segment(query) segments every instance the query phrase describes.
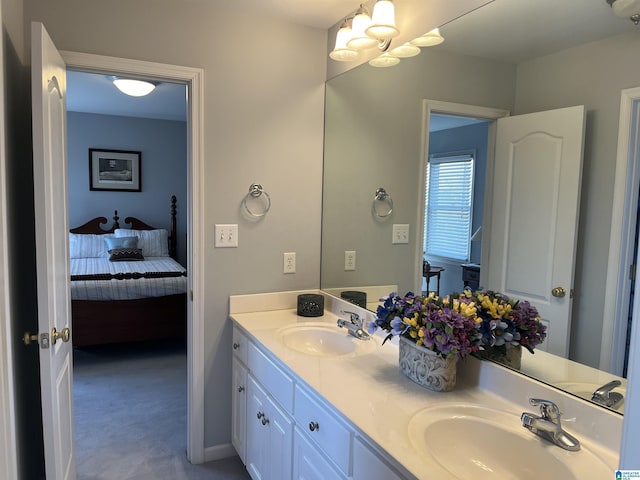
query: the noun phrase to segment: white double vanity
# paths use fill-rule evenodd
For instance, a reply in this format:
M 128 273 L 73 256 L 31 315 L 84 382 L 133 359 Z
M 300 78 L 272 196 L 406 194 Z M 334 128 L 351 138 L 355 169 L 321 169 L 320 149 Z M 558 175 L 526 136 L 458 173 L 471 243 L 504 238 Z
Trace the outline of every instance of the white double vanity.
M 253 479 L 356 479 L 360 480 L 427 479 L 519 479 L 556 478 L 581 480 L 615 478 L 622 431 L 622 416 L 492 363 L 469 358 L 459 362 L 457 387 L 451 392 L 437 393 L 416 385 L 402 374 L 398 367 L 398 348 L 395 342 L 382 343 L 383 336 L 374 335 L 368 342 L 358 339 L 336 326 L 337 320 L 350 317 L 341 311 L 353 311 L 367 321 L 372 313 L 334 297 L 326 296 L 324 316 L 312 318 L 298 316 L 296 309 L 297 295 L 307 291 L 230 296 L 230 315 L 233 322 L 233 444 Z M 579 451 L 567 451 L 539 437 L 522 426 L 521 413 L 540 414 L 539 408 L 528 403 L 531 398 L 547 400 L 557 405 L 562 413 L 562 428 L 580 441 Z

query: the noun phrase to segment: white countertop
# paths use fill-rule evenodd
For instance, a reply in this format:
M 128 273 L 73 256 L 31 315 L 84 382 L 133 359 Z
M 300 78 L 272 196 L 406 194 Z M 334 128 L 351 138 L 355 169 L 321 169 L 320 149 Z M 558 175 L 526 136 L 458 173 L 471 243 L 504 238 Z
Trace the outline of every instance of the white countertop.
M 484 405 L 505 413 L 507 421 L 520 425 L 520 414 L 524 411 L 536 411 L 526 403 L 526 396 L 538 395 L 545 386 L 519 375 L 515 381 L 536 383 L 530 388 L 515 387 L 521 392 L 511 392 L 511 396 L 525 401 L 516 403 L 504 399 L 502 393 L 506 385 L 515 383 L 502 378 L 517 375 L 504 368 L 470 357 L 459 362 L 457 386 L 452 392 L 433 392 L 414 383 L 401 373 L 398 366 L 398 349 L 396 340 L 381 346 L 382 336 L 374 336 L 376 347 L 369 353 L 356 356 L 318 357 L 297 352 L 286 347 L 278 337 L 277 332 L 281 327 L 308 322 L 326 322 L 334 325 L 339 317 L 327 310 L 336 310 L 337 299 L 325 301 L 325 316 L 313 318 L 298 317 L 295 309 L 280 309 L 265 311 L 255 311 L 260 302 L 252 299 L 248 310 L 231 306 L 231 317 L 248 335 L 252 340 L 260 344 L 296 376 L 334 407 L 337 412 L 348 419 L 363 435 L 383 449 L 410 473 L 421 479 L 441 479 L 454 478 L 427 454 L 417 452 L 409 439 L 408 426 L 413 416 L 425 408 L 441 404 L 470 403 Z M 614 470 L 616 466 L 618 445 L 611 445 L 619 435 L 619 431 L 614 432 L 612 439 L 605 435 L 595 440 L 603 441 L 607 448 L 584 437 L 584 432 L 577 432 L 565 423 L 565 428 L 579 438 L 581 442 L 595 452 Z M 575 405 L 582 400 L 562 397 L 559 404 L 565 413 L 571 409 L 578 419 L 595 406 Z M 601 429 L 604 421 L 609 428 L 609 417 L 596 410 L 597 420 L 589 420 L 591 428 Z M 556 402 L 562 392 L 546 392 L 544 397 Z M 491 385 L 497 385 L 501 392 L 500 397 L 490 391 Z M 565 453 L 572 456 L 582 455 L 581 451 Z M 277 302 L 265 302 L 272 307 L 281 305 Z M 613 427 L 621 431 L 621 421 Z M 550 446 L 559 450 L 558 454 L 565 454 L 559 447 Z

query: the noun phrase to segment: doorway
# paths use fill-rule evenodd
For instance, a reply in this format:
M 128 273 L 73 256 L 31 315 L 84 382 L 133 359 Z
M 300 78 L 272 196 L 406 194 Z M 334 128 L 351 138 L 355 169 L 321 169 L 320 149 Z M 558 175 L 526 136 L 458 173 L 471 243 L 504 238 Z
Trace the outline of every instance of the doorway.
M 203 98 L 203 71 L 199 69 L 161 64 L 73 52 L 61 52 L 68 69 L 105 74 L 127 75 L 137 77 L 185 84 L 187 88 L 187 151 L 187 195 L 184 202 L 188 228 L 187 243 L 188 298 L 187 310 L 187 458 L 193 465 L 205 462 L 204 443 L 204 355 L 203 335 L 204 327 L 204 299 L 202 262 L 197 260 L 202 257 L 203 239 L 202 225 L 204 225 L 202 208 L 203 188 L 203 127 L 202 120 Z
M 103 216 L 109 219 L 117 210 L 121 227 L 127 228 L 125 218 L 131 215 L 154 227 L 172 231 L 171 212 L 175 211 L 176 232 L 171 235 L 176 247 L 162 262 L 178 261 L 183 271 L 186 263 L 187 216 L 187 99 L 185 83 L 156 82 L 154 92 L 142 97 L 125 95 L 115 88 L 110 75 L 67 70 L 67 101 L 68 217 L 71 228 L 82 225 L 92 218 Z M 79 478 L 153 476 L 159 471 L 177 477 L 187 468 L 185 455 L 187 432 L 186 342 L 183 338 L 127 343 L 117 332 L 122 330 L 111 321 L 114 344 L 76 347 L 73 354 L 74 430 L 77 474 Z M 117 190 L 118 184 L 101 191 L 91 175 L 86 154 L 97 149 L 105 149 L 104 155 L 117 155 L 124 151 L 138 151 L 136 169 L 139 191 Z M 153 282 L 145 279 L 117 281 L 99 294 L 103 300 L 129 298 L 130 283 Z M 156 253 L 145 242 L 142 252 L 153 268 Z M 72 299 L 82 294 L 81 284 L 71 282 Z M 187 279 L 181 278 L 174 283 L 184 291 Z M 81 325 L 75 324 L 74 338 L 80 339 Z M 174 318 L 186 319 L 186 304 L 182 303 L 182 313 Z M 149 292 L 153 295 L 164 295 L 166 290 L 154 291 L 155 287 Z M 175 209 L 169 204 L 172 194 L 177 198 Z M 170 280 L 164 279 L 158 287 L 171 285 Z M 72 259 L 72 269 L 81 260 Z M 131 264 L 136 271 L 143 272 L 136 264 Z M 136 320 L 127 316 L 127 323 Z

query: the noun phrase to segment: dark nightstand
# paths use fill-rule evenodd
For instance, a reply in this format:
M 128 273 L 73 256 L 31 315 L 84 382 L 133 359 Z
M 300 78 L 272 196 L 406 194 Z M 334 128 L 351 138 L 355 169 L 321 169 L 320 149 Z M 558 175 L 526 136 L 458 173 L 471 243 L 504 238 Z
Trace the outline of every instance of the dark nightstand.
M 466 263 L 468 264 L 461 264 L 462 270 L 462 278 L 464 287 L 468 287 L 473 290 L 479 289 L 480 269 L 480 264 Z

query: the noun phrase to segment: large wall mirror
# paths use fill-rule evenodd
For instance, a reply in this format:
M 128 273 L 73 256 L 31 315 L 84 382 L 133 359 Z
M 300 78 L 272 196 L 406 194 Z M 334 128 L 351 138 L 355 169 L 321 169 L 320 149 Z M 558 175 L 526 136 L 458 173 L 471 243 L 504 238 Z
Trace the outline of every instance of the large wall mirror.
M 338 297 L 345 291 L 367 292 L 367 308 L 375 310 L 378 298 L 392 291 L 402 293 L 426 289 L 422 275 L 424 200 L 424 162 L 429 153 L 473 151 L 477 158 L 472 233 L 482 225 L 485 204 L 484 166 L 491 168 L 493 119 L 484 117 L 460 125 L 458 115 L 433 110 L 429 134 L 425 136 L 425 99 L 436 105 L 476 106 L 500 116 L 507 111 L 512 116 L 579 105 L 585 105 L 586 121 L 576 248 L 570 340 L 564 360 L 541 350 L 540 355 L 523 354 L 523 373 L 590 399 L 594 387 L 619 378 L 623 394 L 625 372 L 601 369 L 602 338 L 607 336 L 603 321 L 605 302 L 604 284 L 608 268 L 621 90 L 640 86 L 640 65 L 635 60 L 640 44 L 640 29 L 629 20 L 616 17 L 605 0 L 570 0 L 559 2 L 551 0 L 497 0 L 439 28 L 446 41 L 437 47 L 423 48 L 419 56 L 402 60 L 399 65 L 381 70 L 365 64 L 327 81 L 326 102 L 321 289 Z M 467 261 L 433 260 L 442 267 L 440 292 L 460 291 L 463 287 L 463 263 L 479 264 L 490 245 L 489 235 L 476 235 Z M 396 243 L 394 226 L 408 229 L 407 243 Z M 380 187 L 392 198 L 393 208 L 388 200 L 374 200 Z M 485 138 L 486 144 L 467 142 L 472 138 Z M 431 279 L 429 290 L 437 288 Z

